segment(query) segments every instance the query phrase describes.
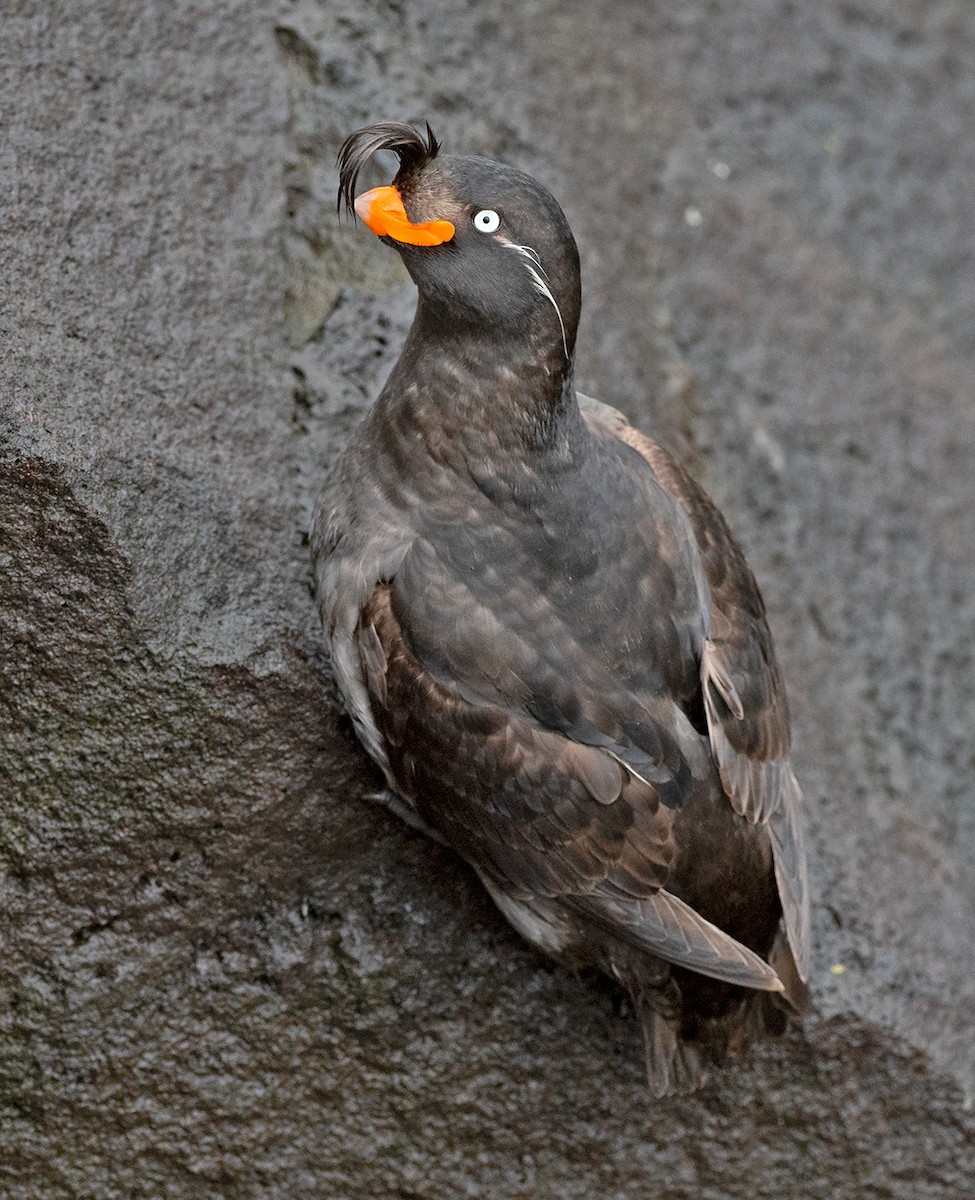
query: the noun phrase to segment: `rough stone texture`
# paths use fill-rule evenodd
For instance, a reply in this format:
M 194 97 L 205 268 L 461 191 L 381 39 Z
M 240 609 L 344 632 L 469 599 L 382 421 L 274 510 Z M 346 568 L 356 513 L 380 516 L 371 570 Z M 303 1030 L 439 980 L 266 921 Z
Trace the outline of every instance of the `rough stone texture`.
M 404 1197 L 942 1198 L 975 1191 L 975 1124 L 963 1100 L 974 1084 L 975 766 L 972 753 L 975 531 L 969 461 L 974 449 L 975 10 L 961 1 L 610 3 L 300 0 L 275 12 L 253 0 L 130 5 L 78 0 L 55 7 L 16 2 L 2 11 L 0 249 L 0 1194 L 19 1200 L 71 1197 Z M 304 532 L 320 474 L 377 388 L 410 318 L 411 295 L 395 255 L 335 219 L 333 160 L 340 137 L 367 119 L 428 117 L 451 147 L 499 155 L 535 171 L 562 197 L 582 247 L 587 295 L 579 383 L 684 451 L 730 516 L 762 581 L 792 690 L 799 773 L 808 794 L 816 894 L 816 1009 L 804 1030 L 764 1047 L 697 1097 L 652 1104 L 641 1083 L 637 1028 L 606 988 L 559 972 L 517 941 L 461 865 L 368 802 L 375 780 L 338 712 L 310 613 Z

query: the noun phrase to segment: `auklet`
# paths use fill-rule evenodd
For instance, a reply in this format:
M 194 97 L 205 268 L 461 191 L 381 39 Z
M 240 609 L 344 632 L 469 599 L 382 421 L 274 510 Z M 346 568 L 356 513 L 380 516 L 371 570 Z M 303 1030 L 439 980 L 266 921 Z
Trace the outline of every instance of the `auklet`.
M 522 171 L 482 157 L 444 155 L 431 130 L 384 122 L 353 132 L 339 152 L 339 199 L 401 256 L 419 292 L 414 321 L 390 378 L 328 476 L 311 535 L 317 599 L 338 685 L 363 745 L 385 774 L 391 807 L 467 859 L 510 924 L 532 943 L 571 969 L 596 968 L 625 985 L 643 1026 L 648 1083 L 657 1097 L 703 1085 L 709 1063 L 723 1062 L 762 1032 L 779 1032 L 805 1006 L 809 953 L 809 908 L 800 791 L 790 764 L 791 737 L 785 691 L 758 586 L 722 515 L 678 461 L 614 410 L 575 391 L 572 372 L 581 298 L 579 256 L 567 220 L 551 192 Z M 394 150 L 400 163 L 393 183 L 354 198 L 358 175 L 371 154 Z

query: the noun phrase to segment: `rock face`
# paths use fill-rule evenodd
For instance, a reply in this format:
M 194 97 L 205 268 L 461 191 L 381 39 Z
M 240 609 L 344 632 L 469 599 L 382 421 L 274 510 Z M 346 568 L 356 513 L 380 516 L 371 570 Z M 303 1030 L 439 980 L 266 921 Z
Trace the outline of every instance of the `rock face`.
M 254 0 L 135 6 L 83 0 L 65 6 L 18 3 L 3 18 L 0 251 L 0 1194 L 12 1199 L 186 1197 L 714 1197 L 963 1197 L 975 1189 L 972 930 L 975 926 L 975 763 L 972 756 L 975 530 L 969 461 L 975 449 L 972 227 L 975 223 L 975 11 L 961 3 L 612 3 L 392 4 L 378 0 L 302 0 L 273 15 Z M 737 528 L 765 590 L 791 692 L 799 774 L 807 793 L 815 886 L 815 1011 L 803 1030 L 763 1047 L 696 1097 L 652 1104 L 642 1084 L 637 1026 L 602 987 L 557 971 L 516 939 L 460 864 L 368 801 L 376 781 L 337 707 L 312 618 L 304 533 L 320 476 L 377 389 L 410 319 L 412 294 L 394 254 L 335 219 L 333 157 L 342 136 L 368 119 L 428 117 L 450 148 L 503 157 L 535 172 L 561 197 L 580 241 L 587 289 L 579 383 L 685 454 Z

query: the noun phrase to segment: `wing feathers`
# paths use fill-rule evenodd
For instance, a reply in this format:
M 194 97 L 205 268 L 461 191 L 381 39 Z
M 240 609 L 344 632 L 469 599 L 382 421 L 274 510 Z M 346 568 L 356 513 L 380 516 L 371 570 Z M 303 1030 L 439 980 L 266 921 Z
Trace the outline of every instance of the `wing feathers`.
M 619 798 L 623 788 L 624 771 L 610 756 L 600 750 L 591 747 L 565 742 L 565 753 L 567 761 L 593 798 L 602 805 L 611 805 Z
M 360 626 L 358 645 L 368 688 L 370 692 L 380 703 L 385 704 L 387 699 L 386 676 L 387 662 L 385 653 L 378 635 L 373 625 L 367 622 Z
M 736 811 L 750 821 L 767 824 L 772 846 L 776 879 L 787 934 L 800 978 L 805 982 L 808 978 L 811 940 L 807 867 L 801 811 L 803 798 L 788 759 L 757 761 L 735 751 L 726 736 L 724 725 L 715 711 L 705 686 L 705 706 L 710 738 L 724 789 Z
M 724 520 L 709 498 L 678 462 L 652 440 L 630 426 L 620 412 L 580 395 L 579 400 L 586 417 L 636 450 L 647 461 L 661 486 L 672 495 L 686 514 L 698 546 L 710 595 L 711 637 L 704 641 L 701 658 L 702 690 L 711 745 L 725 791 L 735 811 L 753 823 L 765 823 L 769 829 L 779 893 L 788 940 L 802 981 L 808 978 L 810 935 L 808 880 L 801 815 L 801 794 L 789 762 L 790 740 L 787 703 L 758 587 Z
M 739 721 L 745 716 L 741 700 L 734 683 L 724 666 L 713 642 L 705 638 L 702 653 L 702 683 L 704 688 L 705 700 L 711 710 L 715 709 L 714 698 L 711 688 L 716 690 L 734 717 Z
M 772 967 L 743 945 L 708 921 L 676 896 L 664 890 L 638 900 L 608 893 L 605 888 L 589 896 L 568 898 L 568 905 L 602 921 L 611 920 L 615 935 L 639 945 L 660 958 L 719 980 L 758 990 L 781 992 L 784 987 Z
M 770 817 L 769 827 L 772 843 L 776 879 L 782 904 L 787 936 L 795 961 L 796 968 L 802 982 L 807 982 L 809 977 L 811 931 L 807 864 L 803 824 L 801 818 L 801 795 L 798 784 L 790 769 L 785 780 L 783 805 Z

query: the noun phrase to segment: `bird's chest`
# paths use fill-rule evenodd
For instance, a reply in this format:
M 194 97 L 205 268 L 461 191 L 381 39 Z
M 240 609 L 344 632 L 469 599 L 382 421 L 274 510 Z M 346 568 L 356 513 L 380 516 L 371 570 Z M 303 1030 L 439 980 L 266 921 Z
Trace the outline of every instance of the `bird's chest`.
M 626 474 L 595 471 L 552 473 L 519 496 L 476 480 L 461 504 L 431 505 L 420 519 L 420 536 L 404 563 L 395 591 L 415 648 L 431 669 L 459 679 L 486 679 L 507 694 L 542 688 L 555 673 L 570 674 L 599 688 L 612 679 L 639 693 L 681 692 L 693 686 L 704 619 L 690 550 L 668 501 Z

